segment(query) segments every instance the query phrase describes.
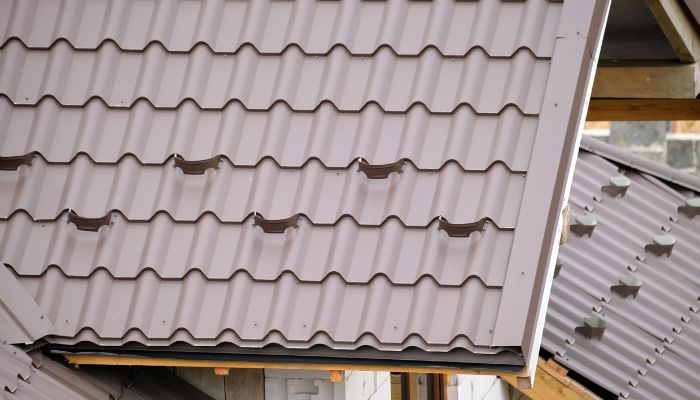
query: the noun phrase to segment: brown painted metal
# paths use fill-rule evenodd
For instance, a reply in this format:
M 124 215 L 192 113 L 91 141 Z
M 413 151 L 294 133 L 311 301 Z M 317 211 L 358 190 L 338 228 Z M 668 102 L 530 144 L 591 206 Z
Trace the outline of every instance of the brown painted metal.
M 24 155 L 18 156 L 0 156 L 0 171 L 13 171 L 18 169 L 22 165 L 31 166 L 35 153 L 31 152 Z
M 204 160 L 186 160 L 179 155 L 175 155 L 174 160 L 174 166 L 182 170 L 184 174 L 191 175 L 200 175 L 205 173 L 207 169 L 217 169 L 221 161 L 221 156 L 218 155 L 208 159 Z
M 366 175 L 370 179 L 384 179 L 388 178 L 391 173 L 401 173 L 405 162 L 404 160 L 399 160 L 393 163 L 387 164 L 375 165 L 367 163 L 364 159 L 360 158 L 359 161 L 358 170 Z
M 488 220 L 484 218 L 474 223 L 460 224 L 451 223 L 441 217 L 438 221 L 439 221 L 439 229 L 444 231 L 451 237 L 469 237 L 473 233 L 478 232 L 482 232 L 488 222 Z
M 260 227 L 264 232 L 269 233 L 284 233 L 286 229 L 291 228 L 296 228 L 298 225 L 301 218 L 300 214 L 295 215 L 288 218 L 282 219 L 270 220 L 266 219 L 261 215 L 256 213 L 254 216 L 254 221 L 255 225 Z
M 80 216 L 71 210 L 67 216 L 68 222 L 74 224 L 77 228 L 79 230 L 97 232 L 100 227 L 110 225 L 112 218 L 112 212 L 108 212 L 108 213 L 101 217 L 97 217 L 93 218 Z

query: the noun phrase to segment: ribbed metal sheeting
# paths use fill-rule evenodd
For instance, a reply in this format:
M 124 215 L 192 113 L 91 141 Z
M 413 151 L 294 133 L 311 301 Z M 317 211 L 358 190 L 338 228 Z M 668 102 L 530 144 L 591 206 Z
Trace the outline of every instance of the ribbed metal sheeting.
M 700 272 L 700 216 L 691 217 L 677 210 L 689 199 L 700 196 L 700 178 L 671 171 L 666 166 L 656 165 L 630 153 L 622 152 L 594 139 L 584 138 L 576 169 L 570 200 L 572 217 L 588 212 L 598 221 L 590 237 L 573 235 L 560 249 L 561 270 L 553 285 L 542 346 L 555 355 L 558 361 L 620 397 L 632 399 L 696 398 L 700 386 L 698 355 L 700 295 L 698 288 Z M 600 317 L 607 323 L 602 340 L 588 339 L 575 332 L 575 328 L 583 325 L 583 317 Z M 645 249 L 657 235 L 672 235 L 676 240 L 670 256 L 659 256 Z M 634 276 L 642 282 L 637 296 L 623 297 L 611 289 L 624 276 Z M 613 196 L 601 189 L 613 178 L 622 175 L 631 181 L 624 196 Z M 669 183 L 669 177 L 683 184 Z M 641 164 L 646 172 L 637 170 Z
M 53 327 L 46 340 L 68 346 L 84 340 L 115 347 L 132 340 L 145 345 L 166 345 L 179 341 L 198 346 L 230 343 L 248 349 L 271 345 L 289 349 L 338 350 L 338 357 L 352 357 L 353 351 L 368 346 L 387 354 L 430 354 L 430 361 L 466 350 L 499 367 L 521 367 L 523 345 L 534 343 L 534 332 L 525 332 L 539 305 L 535 278 L 547 272 L 536 262 L 552 248 L 555 221 L 546 220 L 564 193 L 556 184 L 567 171 L 575 133 L 572 121 L 579 118 L 606 1 L 488 0 L 465 2 L 177 1 L 147 2 L 8 1 L 0 8 L 0 168 L 0 263 L 45 312 Z M 521 249 L 517 261 L 510 257 L 513 248 Z
M 2 344 L 0 348 L 0 398 L 10 400 L 48 400 L 57 399 L 90 400 L 128 399 L 137 400 L 162 399 L 193 399 L 204 400 L 210 398 L 169 373 L 137 372 L 107 367 L 84 367 L 79 370 L 74 368 L 68 367 L 42 355 L 37 351 L 28 354 L 17 346 Z

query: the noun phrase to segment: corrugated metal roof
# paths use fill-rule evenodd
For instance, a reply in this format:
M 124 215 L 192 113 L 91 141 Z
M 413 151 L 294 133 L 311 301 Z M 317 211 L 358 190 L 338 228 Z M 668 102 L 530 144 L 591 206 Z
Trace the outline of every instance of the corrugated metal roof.
M 598 221 L 591 237 L 572 235 L 567 243 L 560 248 L 559 258 L 563 266 L 553 284 L 542 347 L 554 354 L 557 360 L 620 397 L 633 399 L 679 398 L 694 398 L 700 388 L 700 379 L 696 375 L 699 336 L 697 312 L 700 308 L 700 294 L 698 290 L 700 267 L 700 217 L 691 218 L 678 209 L 686 205 L 686 199 L 700 196 L 700 179 L 621 151 L 594 139 L 584 138 L 576 168 L 570 201 L 572 215 L 588 212 Z M 576 327 L 583 326 L 583 317 L 602 317 L 607 323 L 602 339 L 588 339 L 575 332 Z M 648 247 L 657 235 L 671 235 L 676 239 L 670 255 L 656 255 Z M 636 277 L 641 283 L 638 294 L 624 297 L 613 289 L 626 276 Z M 624 176 L 630 180 L 625 195 L 614 195 L 603 190 L 611 178 Z
M 540 309 L 566 178 L 608 1 L 551 1 L 391 2 L 174 2 L 154 8 L 154 2 L 82 3 L 9 2 L 0 22 L 0 168 L 0 263 L 55 324 L 45 340 L 66 345 L 87 341 L 110 347 L 133 341 L 152 346 L 183 342 L 196 345 L 236 344 L 240 349 L 280 346 L 294 354 L 328 354 L 348 358 L 347 349 L 385 359 L 454 363 L 455 355 L 472 354 L 461 365 L 495 363 L 500 368 L 521 367 L 538 335 L 534 324 Z
M 0 387 L 3 399 L 32 400 L 68 399 L 77 400 L 118 400 L 181 399 L 195 399 L 204 400 L 208 397 L 171 374 L 152 371 L 138 371 L 104 367 L 84 367 L 77 369 L 65 366 L 35 351 L 30 355 L 16 346 L 1 344 L 0 349 Z

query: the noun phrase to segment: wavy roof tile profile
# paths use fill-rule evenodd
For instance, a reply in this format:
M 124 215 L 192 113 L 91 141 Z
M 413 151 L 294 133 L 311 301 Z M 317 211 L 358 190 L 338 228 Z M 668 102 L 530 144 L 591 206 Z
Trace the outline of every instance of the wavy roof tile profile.
M 344 215 L 351 215 L 362 225 L 380 225 L 387 217 L 396 216 L 408 226 L 426 226 L 438 215 L 452 222 L 476 221 L 489 216 L 500 228 L 514 228 L 517 218 L 517 206 L 521 201 L 525 178 L 524 174 L 514 174 L 501 164 L 496 164 L 486 172 L 465 172 L 455 163 L 446 164 L 439 172 L 417 170 L 411 163 L 399 160 L 400 172 L 391 173 L 386 179 L 371 179 L 358 169 L 360 163 L 356 161 L 346 169 L 330 170 L 317 161 L 311 161 L 301 168 L 280 168 L 273 159 L 265 159 L 254 167 L 236 167 L 225 161 L 220 161 L 200 175 L 187 174 L 171 160 L 162 165 L 143 166 L 133 157 L 124 157 L 115 165 L 95 165 L 87 156 L 79 155 L 69 164 L 51 165 L 37 156 L 31 166 L 4 172 L 0 186 L 5 195 L 0 198 L 0 214 L 7 215 L 21 208 L 37 220 L 53 220 L 64 210 L 70 209 L 84 217 L 101 217 L 111 210 L 119 210 L 130 220 L 148 220 L 159 211 L 164 211 L 178 221 L 193 221 L 206 212 L 212 213 L 224 222 L 239 222 L 255 211 L 268 219 L 283 219 L 299 213 L 307 215 L 315 224 L 333 224 Z
M 221 351 L 237 355 L 314 356 L 324 360 L 353 359 L 460 368 L 496 368 L 525 374 L 540 336 L 536 327 L 557 226 L 586 93 L 607 9 L 606 0 L 379 2 L 255 1 L 82 3 L 33 1 L 0 4 L 0 272 L 34 311 L 5 334 L 15 343 L 45 342 L 69 351 L 131 349 Z M 9 306 L 0 316 L 10 318 L 18 309 Z
M 380 47 L 384 46 L 401 55 L 415 55 L 432 46 L 447 56 L 462 56 L 474 47 L 481 47 L 494 56 L 509 57 L 520 48 L 526 48 L 541 57 L 551 57 L 562 10 L 562 4 L 548 4 L 548 0 L 535 0 L 519 3 L 442 1 L 431 3 L 409 2 L 325 2 L 308 1 L 289 3 L 270 1 L 225 1 L 189 2 L 181 0 L 160 4 L 153 0 L 112 3 L 105 1 L 80 2 L 67 0 L 52 2 L 15 0 L 2 3 L 0 25 L 7 27 L 0 34 L 0 44 L 14 37 L 24 38 L 30 47 L 48 47 L 57 40 L 66 39 L 76 48 L 93 50 L 107 41 L 113 41 L 123 50 L 140 51 L 155 41 L 172 52 L 188 52 L 199 43 L 205 44 L 216 53 L 236 52 L 246 44 L 252 44 L 263 53 L 279 54 L 293 42 L 309 54 L 325 54 L 338 45 L 345 47 L 353 54 L 371 55 Z
M 434 222 L 426 228 L 407 229 L 398 218 L 390 218 L 380 227 L 361 227 L 350 217 L 343 218 L 331 226 L 315 226 L 305 218 L 281 235 L 265 234 L 250 218 L 241 223 L 223 224 L 213 215 L 206 214 L 195 223 L 174 222 L 168 215 L 159 214 L 148 222 L 129 222 L 119 214 L 113 214 L 110 225 L 102 228 L 98 234 L 79 231 L 65 213 L 54 222 L 34 223 L 29 215 L 20 211 L 5 221 L 0 221 L 0 251 L 3 255 L 3 262 L 21 276 L 35 276 L 43 274 L 49 266 L 58 266 L 68 277 L 86 277 L 102 267 L 116 278 L 134 278 L 146 270 L 152 270 L 163 279 L 179 279 L 196 269 L 212 280 L 224 280 L 241 271 L 245 271 L 256 280 L 273 281 L 285 272 L 290 272 L 303 282 L 319 282 L 334 274 L 351 283 L 364 284 L 378 276 L 386 276 L 393 284 L 412 285 L 422 277 L 429 277 L 442 286 L 459 286 L 473 276 L 492 288 L 503 286 L 509 254 L 496 251 L 511 246 L 514 232 L 500 230 L 493 224 L 487 224 L 482 232 L 473 232 L 468 238 L 452 238 Z
M 127 107 L 143 97 L 159 108 L 174 108 L 186 100 L 193 100 L 204 109 L 222 109 L 229 101 L 240 100 L 248 109 L 267 110 L 276 102 L 284 101 L 294 110 L 312 111 L 327 100 L 340 109 L 358 111 L 370 103 L 376 103 L 385 111 L 404 112 L 415 104 L 423 104 L 433 112 L 449 113 L 466 103 L 480 113 L 497 114 L 507 105 L 513 104 L 526 114 L 539 114 L 550 64 L 547 59 L 537 59 L 530 51 L 522 50 L 507 59 L 491 57 L 480 49 L 459 57 L 447 58 L 431 47 L 418 56 L 398 57 L 388 48 L 381 48 L 371 57 L 353 55 L 343 48 L 334 48 L 326 55 L 307 55 L 296 46 L 291 46 L 278 55 L 262 55 L 254 46 L 246 45 L 233 55 L 216 55 L 203 45 L 195 46 L 190 53 L 168 53 L 160 44 L 149 46 L 142 52 L 124 52 L 109 41 L 95 51 L 75 51 L 66 41 L 59 41 L 47 50 L 28 49 L 20 40 L 14 39 L 0 49 L 0 91 L 19 104 L 32 104 L 43 97 L 52 95 L 64 106 L 81 106 L 94 97 L 99 97 L 112 107 Z M 70 65 L 65 74 L 57 72 Z M 102 68 L 106 62 L 111 68 Z
M 323 103 L 313 112 L 296 112 L 284 103 L 277 103 L 268 110 L 258 111 L 248 110 L 239 102 L 231 102 L 221 111 L 203 110 L 193 101 L 183 102 L 178 108 L 170 110 L 156 109 L 146 100 L 139 100 L 130 108 L 110 108 L 98 98 L 94 98 L 84 107 L 63 107 L 53 98 L 46 98 L 33 107 L 17 107 L 6 97 L 0 95 L 0 156 L 9 156 L 37 151 L 50 162 L 68 163 L 79 153 L 86 153 L 97 163 L 115 163 L 129 153 L 145 164 L 161 164 L 174 153 L 190 160 L 208 159 L 220 154 L 238 166 L 254 166 L 268 156 L 284 167 L 299 167 L 312 159 L 317 159 L 329 168 L 345 168 L 359 157 L 373 164 L 386 164 L 407 158 L 420 169 L 440 169 L 446 162 L 455 161 L 467 170 L 482 171 L 499 160 L 513 171 L 527 171 L 537 127 L 537 116 L 524 116 L 515 106 L 508 106 L 497 115 L 479 115 L 465 104 L 449 114 L 435 114 L 419 103 L 405 114 L 384 112 L 377 104 L 372 103 L 359 112 L 340 111 L 328 102 Z

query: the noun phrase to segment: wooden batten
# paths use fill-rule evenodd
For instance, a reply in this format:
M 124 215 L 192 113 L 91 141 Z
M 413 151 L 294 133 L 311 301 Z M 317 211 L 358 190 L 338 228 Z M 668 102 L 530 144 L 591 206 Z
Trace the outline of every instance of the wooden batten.
M 598 66 L 591 95 L 594 98 L 660 99 L 694 99 L 700 91 L 700 63 L 688 64 L 633 65 L 618 65 Z
M 685 120 L 695 120 L 700 119 L 700 99 L 591 99 L 589 106 L 587 117 L 587 121 L 662 121 Z

